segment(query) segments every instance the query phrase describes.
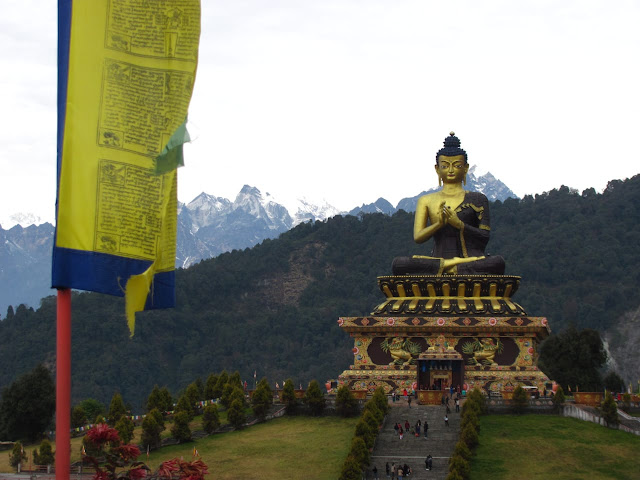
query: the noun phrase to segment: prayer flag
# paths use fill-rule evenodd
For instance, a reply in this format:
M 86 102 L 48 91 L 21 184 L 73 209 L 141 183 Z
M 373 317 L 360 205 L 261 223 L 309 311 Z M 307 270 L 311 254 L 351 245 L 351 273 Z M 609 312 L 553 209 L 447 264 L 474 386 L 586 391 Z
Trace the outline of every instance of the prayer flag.
M 93 291 L 125 297 L 128 325 L 133 336 L 136 310 L 175 306 L 174 272 L 177 216 L 177 166 L 182 164 L 182 144 L 189 139 L 184 126 L 195 79 L 200 31 L 200 0 L 59 0 L 57 184 L 56 223 L 52 268 L 52 287 Z

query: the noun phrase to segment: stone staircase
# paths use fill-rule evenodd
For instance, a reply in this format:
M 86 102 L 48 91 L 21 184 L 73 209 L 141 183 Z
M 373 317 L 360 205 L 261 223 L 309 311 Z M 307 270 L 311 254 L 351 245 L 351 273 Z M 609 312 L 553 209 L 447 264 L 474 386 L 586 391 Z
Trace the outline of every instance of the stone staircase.
M 412 473 L 407 479 L 414 479 L 445 480 L 448 472 L 448 461 L 459 438 L 460 422 L 460 413 L 456 413 L 453 405 L 449 417 L 449 427 L 446 427 L 444 421 L 445 407 L 441 406 L 412 405 L 410 409 L 402 399 L 400 402 L 392 403 L 392 407 L 386 417 L 382 429 L 379 434 L 374 448 L 366 478 L 373 479 L 372 468 L 377 466 L 379 479 L 386 479 L 385 468 L 386 462 L 411 466 Z M 405 434 L 401 441 L 392 426 L 399 421 L 403 426 L 406 419 L 413 427 L 419 418 L 423 426 L 426 420 L 429 425 L 428 438 L 424 439 L 424 432 L 422 428 L 420 437 Z M 425 471 L 425 459 L 429 453 L 433 458 L 433 467 L 431 471 Z

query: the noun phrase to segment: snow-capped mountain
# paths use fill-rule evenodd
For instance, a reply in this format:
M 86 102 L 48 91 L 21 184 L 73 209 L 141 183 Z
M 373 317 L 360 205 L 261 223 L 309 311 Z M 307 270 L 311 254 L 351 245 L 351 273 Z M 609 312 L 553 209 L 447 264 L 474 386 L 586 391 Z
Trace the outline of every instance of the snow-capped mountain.
M 506 186 L 503 182 L 496 178 L 489 172 L 483 174 L 478 177 L 474 174 L 478 168 L 474 165 L 469 169 L 465 189 L 471 191 L 480 192 L 484 194 L 490 201 L 494 201 L 498 200 L 503 201 L 508 198 L 519 198 L 516 194 Z M 434 187 L 415 196 L 402 199 L 396 207 L 396 210 L 404 210 L 408 212 L 412 212 L 416 210 L 417 200 L 423 195 L 437 191 L 440 187 Z
M 319 203 L 315 203 L 303 197 L 297 199 L 295 206 L 296 208 L 292 227 L 304 222 L 320 220 L 327 220 L 325 219 L 344 213 L 331 205 L 324 199 Z
M 0 225 L 3 229 L 7 230 L 17 225 L 25 228 L 31 225 L 42 225 L 48 221 L 35 214 L 31 213 L 16 212 L 11 214 L 5 215 L 0 216 Z
M 303 198 L 295 200 L 288 208 L 296 208 L 296 214 L 292 217 L 289 210 L 270 193 L 263 194 L 258 188 L 245 185 L 238 194 L 233 202 L 227 199 L 202 193 L 189 203 L 179 207 L 178 222 L 178 240 L 176 266 L 185 268 L 203 259 L 210 258 L 226 251 L 251 247 L 268 238 L 274 238 L 298 224 L 305 221 L 324 220 L 341 212 L 326 202 L 316 205 Z

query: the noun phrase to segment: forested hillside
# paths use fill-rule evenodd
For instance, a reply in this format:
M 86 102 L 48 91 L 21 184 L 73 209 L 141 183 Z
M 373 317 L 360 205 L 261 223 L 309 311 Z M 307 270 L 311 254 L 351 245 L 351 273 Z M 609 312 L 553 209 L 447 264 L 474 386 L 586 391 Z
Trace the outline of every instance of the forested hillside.
M 368 314 L 383 298 L 375 283 L 377 275 L 389 275 L 393 256 L 430 252 L 430 246 L 416 246 L 412 240 L 413 215 L 402 211 L 390 217 L 381 214 L 335 217 L 324 222 L 302 224 L 275 240 L 268 240 L 250 250 L 234 251 L 177 272 L 177 309 L 139 313 L 134 338 L 129 340 L 122 299 L 91 293 L 76 294 L 73 298 L 73 403 L 91 397 L 106 403 L 118 389 L 137 411 L 154 384 L 165 385 L 175 394 L 193 380 L 221 370 L 239 370 L 243 379 L 249 380 L 255 371 L 275 383 L 291 377 L 296 384 L 336 377 L 351 361 L 352 340 L 337 327 L 338 316 Z M 614 325 L 617 318 L 639 307 L 640 255 L 636 250 L 640 242 L 640 175 L 629 180 L 611 182 L 604 193 L 571 191 L 564 187 L 539 196 L 491 204 L 492 234 L 488 252 L 505 256 L 508 274 L 522 275 L 521 286 L 514 299 L 532 315 L 548 317 L 554 332 L 571 323 L 604 331 Z M 42 362 L 55 366 L 55 298 L 48 297 L 37 311 L 20 306 L 0 323 L 0 350 L 4 367 L 0 372 L 0 387 Z

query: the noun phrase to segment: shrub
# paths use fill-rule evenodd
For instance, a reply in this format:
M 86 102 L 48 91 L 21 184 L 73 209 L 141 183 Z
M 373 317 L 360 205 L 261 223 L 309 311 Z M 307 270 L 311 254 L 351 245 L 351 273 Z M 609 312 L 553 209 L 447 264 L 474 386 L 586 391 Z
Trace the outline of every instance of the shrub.
M 363 409 L 363 414 L 370 412 L 373 417 L 377 423 L 376 427 L 377 426 L 381 425 L 384 419 L 384 414 L 381 412 L 376 403 L 373 399 L 370 399 L 365 405 Z
M 171 435 L 180 443 L 187 442 L 192 439 L 191 435 L 191 431 L 189 427 L 189 422 L 190 420 L 188 412 L 184 411 L 177 411 L 174 416 L 174 423 L 171 429 Z
M 478 432 L 480 431 L 480 427 L 478 418 L 475 411 L 467 411 L 462 417 L 460 428 L 463 429 L 468 425 L 470 425 Z
M 156 417 L 153 413 L 157 409 L 154 409 L 143 419 L 142 426 L 141 442 L 143 447 L 147 447 L 151 449 L 155 449 L 161 447 L 161 433 L 164 429 L 164 426 L 159 424 Z
M 470 472 L 470 467 L 468 461 L 461 456 L 453 454 L 449 461 L 449 472 L 457 472 L 461 478 L 465 480 L 469 478 Z
M 361 480 L 362 476 L 362 469 L 359 463 L 352 455 L 348 455 L 344 462 L 339 480 Z
M 115 425 L 115 428 L 118 432 L 120 438 L 123 443 L 128 444 L 132 439 L 134 435 L 134 430 L 135 426 L 132 420 L 128 416 L 122 415 Z
M 194 416 L 194 409 L 189 398 L 186 394 L 182 394 L 179 398 L 174 410 L 175 413 L 182 412 L 186 413 L 188 415 L 189 421 L 193 420 Z
M 628 413 L 630 411 L 631 405 L 631 395 L 628 393 L 624 393 L 622 397 L 622 410 Z
M 603 417 L 608 426 L 616 426 L 619 422 L 617 410 L 617 405 L 612 396 L 610 392 L 607 392 L 604 400 L 601 406 L 601 409 Z
M 231 404 L 236 400 L 240 401 L 244 410 L 247 406 L 246 399 L 246 397 L 242 388 L 235 386 L 231 394 L 230 399 L 230 404 Z
M 559 411 L 561 407 L 565 402 L 565 396 L 562 387 L 558 386 L 552 400 L 554 406 L 554 410 L 557 412 Z
M 453 455 L 458 455 L 462 457 L 466 460 L 468 461 L 471 459 L 472 453 L 471 451 L 465 442 L 460 440 L 456 444 L 454 450 Z
M 470 400 L 476 402 L 480 408 L 480 414 L 486 413 L 486 399 L 484 393 L 477 387 L 467 394 L 467 400 L 465 404 Z
M 210 434 L 219 428 L 220 422 L 218 410 L 217 405 L 213 404 L 205 406 L 202 419 L 202 425 L 203 429 L 206 433 Z
M 370 427 L 372 432 L 377 432 L 380 424 L 374 415 L 370 410 L 364 411 L 364 412 L 362 416 L 362 420 L 366 422 L 369 426 Z
M 291 379 L 287 379 L 283 387 L 282 394 L 282 400 L 285 405 L 286 412 L 289 414 L 295 414 L 298 404 L 298 400 L 295 395 L 295 390 Z
M 52 450 L 52 445 L 50 441 L 45 439 L 40 443 L 39 451 L 34 449 L 34 454 L 33 458 L 36 465 L 53 465 L 55 456 Z
M 230 383 L 226 383 L 222 389 L 222 393 L 220 397 L 220 404 L 226 409 L 230 408 L 231 402 L 231 396 L 234 390 L 234 386 Z
M 304 402 L 308 407 L 312 415 L 316 416 L 321 415 L 324 409 L 326 404 L 324 394 L 323 394 L 317 381 L 312 379 L 305 393 Z
M 519 385 L 514 389 L 513 396 L 513 409 L 515 413 L 520 414 L 525 410 L 529 403 L 529 394 Z
M 375 401 L 376 405 L 383 415 L 383 419 L 388 412 L 390 407 L 388 401 L 386 394 L 383 387 L 378 387 L 375 391 L 372 400 Z
M 352 440 L 351 447 L 349 455 L 353 457 L 359 464 L 362 469 L 368 465 L 370 460 L 370 453 L 368 448 L 363 438 L 356 435 Z
M 107 419 L 110 426 L 114 426 L 116 422 L 120 419 L 120 417 L 126 414 L 127 410 L 122 397 L 120 393 L 115 393 L 112 398 L 110 405 Z
M 459 472 L 454 470 L 449 472 L 446 478 L 446 480 L 466 480 L 458 473 Z
M 463 416 L 469 412 L 473 412 L 476 416 L 480 416 L 482 413 L 482 408 L 480 404 L 476 401 L 472 399 L 467 399 L 462 407 L 461 411 L 461 415 L 463 415 Z
M 24 452 L 23 445 L 19 442 L 15 442 L 9 457 L 10 465 L 13 467 L 17 467 L 17 465 L 26 461 L 27 457 Z
M 461 432 L 460 437 L 463 442 L 472 450 L 478 443 L 478 433 L 472 425 L 467 425 Z
M 357 411 L 357 401 L 353 395 L 353 394 L 347 385 L 341 385 L 338 389 L 335 402 L 337 411 L 344 417 L 353 416 Z
M 229 374 L 224 369 L 219 376 L 217 382 L 215 386 L 211 392 L 213 396 L 212 398 L 221 398 L 225 386 L 229 380 Z
M 373 448 L 375 441 L 375 433 L 367 422 L 362 419 L 356 424 L 355 436 L 361 437 L 365 442 L 367 448 Z
M 251 399 L 251 403 L 253 411 L 256 416 L 260 421 L 264 421 L 269 410 L 273 403 L 273 393 L 266 379 L 264 377 L 258 384 L 256 389 L 253 394 Z
M 227 418 L 229 422 L 234 428 L 239 429 L 243 426 L 246 421 L 246 416 L 244 411 L 244 407 L 241 401 L 235 398 L 231 404 L 228 410 L 227 414 Z
M 218 376 L 212 373 L 207 377 L 205 386 L 205 390 L 204 394 L 206 399 L 213 399 L 217 398 L 215 395 L 215 391 L 218 380 Z

